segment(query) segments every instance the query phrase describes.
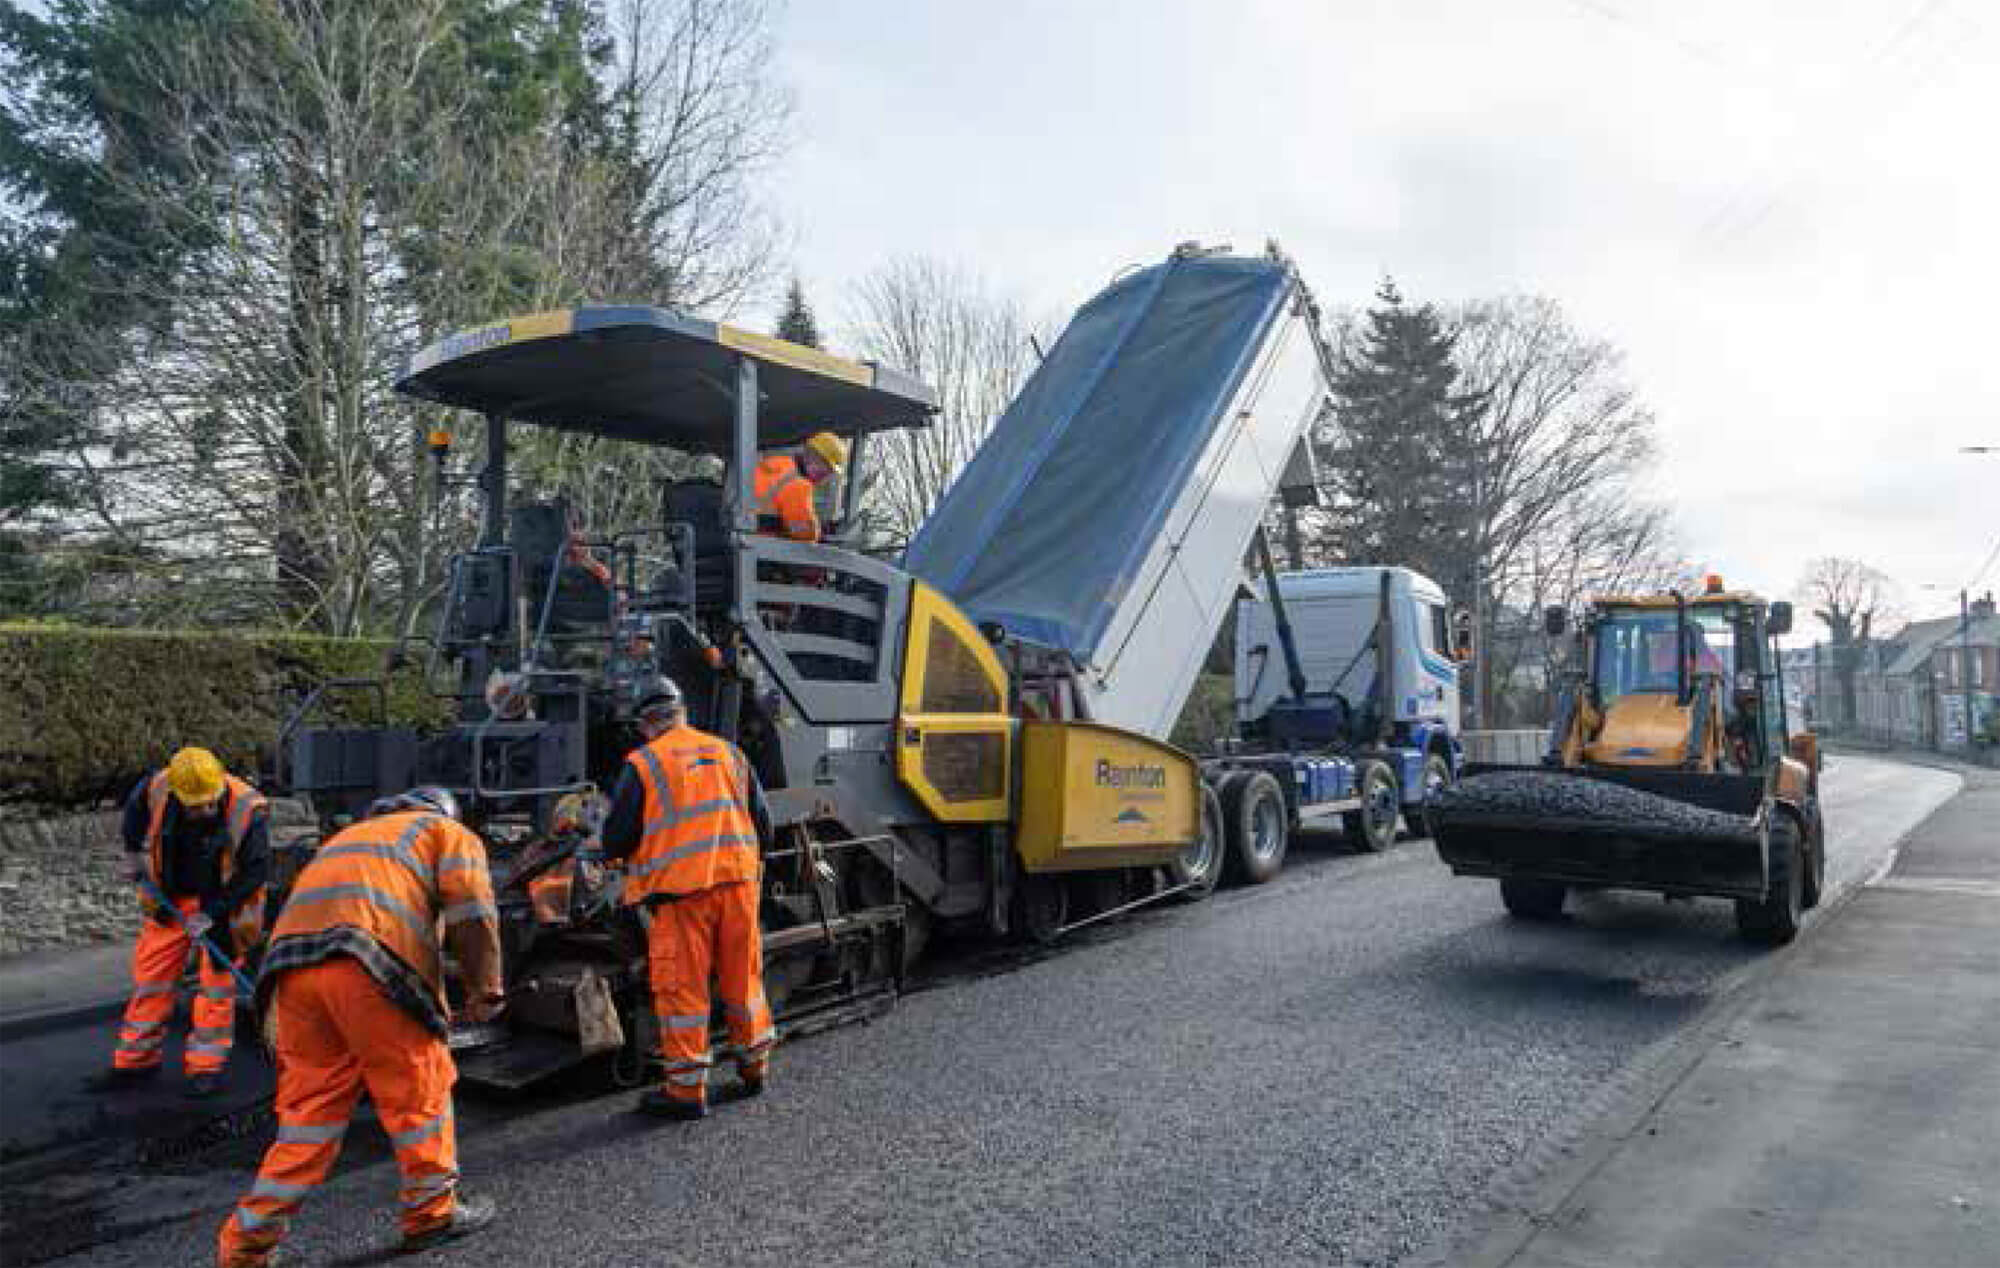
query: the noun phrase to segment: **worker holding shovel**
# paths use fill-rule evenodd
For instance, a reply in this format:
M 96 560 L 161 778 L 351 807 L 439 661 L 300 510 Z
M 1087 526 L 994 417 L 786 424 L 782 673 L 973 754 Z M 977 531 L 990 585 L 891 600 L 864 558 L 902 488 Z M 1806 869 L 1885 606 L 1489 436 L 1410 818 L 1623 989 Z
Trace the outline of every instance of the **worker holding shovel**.
M 192 1004 L 192 1026 L 182 1054 L 187 1096 L 204 1097 L 215 1094 L 232 1045 L 237 976 L 230 958 L 255 939 L 270 862 L 267 801 L 252 785 L 227 773 L 219 760 L 206 749 L 186 746 L 174 754 L 165 768 L 139 781 L 125 803 L 124 820 L 127 866 L 146 913 L 132 958 L 133 991 L 123 1019 L 111 1069 L 92 1081 L 95 1090 L 113 1090 L 157 1075 L 177 989 L 190 951 L 199 945 L 199 990 Z

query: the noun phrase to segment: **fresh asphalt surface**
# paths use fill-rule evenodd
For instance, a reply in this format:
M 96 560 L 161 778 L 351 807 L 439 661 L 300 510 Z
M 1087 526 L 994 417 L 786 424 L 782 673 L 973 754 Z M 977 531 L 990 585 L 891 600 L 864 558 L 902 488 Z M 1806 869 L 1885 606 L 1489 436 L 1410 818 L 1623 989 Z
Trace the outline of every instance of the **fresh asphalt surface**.
M 1587 1117 L 1593 1098 L 1665 1044 L 1759 961 L 1759 953 L 1735 939 L 1729 906 L 1604 894 L 1573 903 L 1571 920 L 1551 927 L 1511 923 L 1492 883 L 1450 878 L 1425 841 L 1366 857 L 1309 837 L 1275 883 L 1111 923 L 1043 957 L 972 957 L 874 1023 L 815 1036 L 780 1051 L 771 1092 L 758 1101 L 722 1105 L 700 1125 L 662 1125 L 630 1115 L 626 1095 L 499 1106 L 461 1096 L 461 1164 L 468 1187 L 499 1199 L 501 1226 L 433 1258 L 513 1264 L 1394 1263 L 1445 1234 L 1500 1180 L 1519 1177 L 1536 1147 Z M 1832 890 L 1845 890 L 1881 869 L 1897 841 L 1957 787 L 1954 775 L 1840 756 L 1824 776 Z M 395 1178 L 369 1128 L 349 1134 L 357 1160 L 311 1200 L 288 1242 L 296 1263 L 366 1263 L 391 1240 Z M 62 1261 L 156 1266 L 207 1261 L 220 1215 L 249 1180 L 250 1147 L 175 1173 L 183 1217 Z

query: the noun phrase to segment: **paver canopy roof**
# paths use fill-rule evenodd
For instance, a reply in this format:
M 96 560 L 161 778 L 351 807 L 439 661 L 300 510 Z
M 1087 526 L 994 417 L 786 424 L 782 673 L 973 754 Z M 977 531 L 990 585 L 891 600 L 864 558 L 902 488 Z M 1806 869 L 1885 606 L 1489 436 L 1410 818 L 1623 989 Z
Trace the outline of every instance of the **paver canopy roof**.
M 937 407 L 933 389 L 900 372 L 651 306 L 588 306 L 522 316 L 455 334 L 415 353 L 396 379 L 396 390 L 417 398 L 525 422 L 695 451 L 725 453 L 733 441 L 737 357 L 753 357 L 759 371 L 759 446 L 794 445 L 820 429 L 846 433 L 925 425 Z

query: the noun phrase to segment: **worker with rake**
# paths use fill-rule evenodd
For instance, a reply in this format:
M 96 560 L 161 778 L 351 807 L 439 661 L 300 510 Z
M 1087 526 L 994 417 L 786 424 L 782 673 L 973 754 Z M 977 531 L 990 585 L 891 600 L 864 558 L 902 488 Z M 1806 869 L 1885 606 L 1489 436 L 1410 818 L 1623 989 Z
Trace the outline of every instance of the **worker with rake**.
M 234 1037 L 236 987 L 232 958 L 247 949 L 259 934 L 264 886 L 269 873 L 268 808 L 265 798 L 247 782 L 227 773 L 219 759 L 205 748 L 183 747 L 159 770 L 139 781 L 125 801 L 123 830 L 129 876 L 140 889 L 145 916 L 132 956 L 132 993 L 124 1014 L 111 1069 L 92 1081 L 93 1090 L 111 1090 L 136 1084 L 160 1073 L 167 1028 L 190 951 L 199 945 L 199 988 L 191 1006 L 192 1026 L 182 1053 L 187 1096 L 208 1098 L 217 1092 Z

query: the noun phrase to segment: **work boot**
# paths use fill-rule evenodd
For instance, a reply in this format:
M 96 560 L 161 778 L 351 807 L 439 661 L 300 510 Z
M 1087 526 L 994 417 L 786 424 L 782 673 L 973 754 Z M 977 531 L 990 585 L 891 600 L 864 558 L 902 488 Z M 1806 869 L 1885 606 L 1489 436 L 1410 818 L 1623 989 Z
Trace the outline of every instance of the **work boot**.
M 85 1080 L 83 1085 L 85 1090 L 94 1093 L 106 1093 L 132 1089 L 157 1076 L 161 1070 L 161 1065 L 156 1064 L 151 1066 L 132 1068 L 115 1067 L 101 1071 Z
M 456 1194 L 453 1212 L 449 1219 L 433 1228 L 417 1234 L 405 1234 L 399 1247 L 403 1253 L 415 1253 L 476 1233 L 493 1222 L 497 1214 L 496 1203 L 489 1198 L 461 1193 Z
M 759 1097 L 765 1091 L 767 1080 L 767 1071 L 763 1069 L 740 1069 L 739 1073 L 740 1091 L 739 1095 L 744 1099 Z
M 221 1075 L 213 1072 L 204 1072 L 190 1076 L 183 1090 L 183 1096 L 189 1099 L 207 1099 L 216 1095 L 221 1090 Z
M 641 1095 L 636 1107 L 640 1113 L 673 1121 L 695 1121 L 706 1117 L 707 1111 L 705 1102 L 683 1100 L 669 1095 L 660 1089 L 651 1089 Z

